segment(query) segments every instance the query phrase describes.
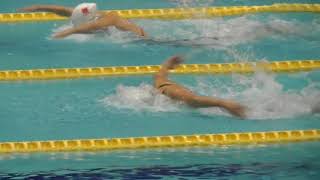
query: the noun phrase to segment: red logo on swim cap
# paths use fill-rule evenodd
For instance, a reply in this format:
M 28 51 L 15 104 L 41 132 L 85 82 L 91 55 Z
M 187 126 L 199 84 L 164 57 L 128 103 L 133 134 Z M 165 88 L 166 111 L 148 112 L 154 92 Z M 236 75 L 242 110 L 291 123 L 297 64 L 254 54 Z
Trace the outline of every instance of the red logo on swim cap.
M 86 7 L 85 7 L 81 9 L 81 11 L 84 15 L 88 15 L 89 13 L 89 9 Z

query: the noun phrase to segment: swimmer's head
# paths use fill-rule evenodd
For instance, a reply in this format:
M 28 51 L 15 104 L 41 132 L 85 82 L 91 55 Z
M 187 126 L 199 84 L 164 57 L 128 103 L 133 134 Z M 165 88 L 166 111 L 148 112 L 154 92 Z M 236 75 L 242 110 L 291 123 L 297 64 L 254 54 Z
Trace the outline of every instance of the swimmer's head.
M 93 20 L 96 16 L 96 4 L 94 3 L 82 3 L 80 4 L 74 8 L 74 9 L 71 16 L 71 21 L 74 26 L 78 26 L 81 24 L 89 22 Z

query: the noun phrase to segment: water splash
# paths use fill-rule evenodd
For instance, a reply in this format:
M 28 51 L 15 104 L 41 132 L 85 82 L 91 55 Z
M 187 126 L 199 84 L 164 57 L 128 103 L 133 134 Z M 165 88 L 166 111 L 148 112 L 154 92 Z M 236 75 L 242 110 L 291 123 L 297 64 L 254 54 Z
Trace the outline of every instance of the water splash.
M 202 46 L 219 49 L 224 49 L 228 47 L 251 42 L 256 40 L 270 37 L 277 38 L 288 35 L 303 34 L 303 28 L 305 25 L 301 23 L 293 22 L 279 19 L 269 18 L 265 22 L 254 19 L 254 16 L 243 16 L 229 19 L 219 18 L 212 19 L 190 20 L 169 21 L 151 20 L 142 20 L 134 21 L 138 24 L 143 27 L 150 37 L 150 40 L 142 40 L 133 34 L 134 33 L 120 31 L 112 27 L 107 32 L 94 34 L 75 34 L 68 37 L 65 39 L 73 40 L 77 42 L 81 42 L 94 41 L 106 43 L 135 43 L 140 41 L 147 44 L 157 44 L 181 46 Z M 71 23 L 52 30 L 54 33 L 71 27 Z
M 265 72 L 258 72 L 251 76 L 232 75 L 232 78 L 220 77 L 201 77 L 196 79 L 197 83 L 195 87 L 187 87 L 199 94 L 203 95 L 235 100 L 243 104 L 248 107 L 248 119 L 274 119 L 291 118 L 311 113 L 312 106 L 316 103 L 315 97 L 320 97 L 320 93 L 318 88 L 313 82 L 301 90 L 284 90 L 283 85 L 276 81 L 276 76 L 264 73 Z M 138 87 L 119 85 L 116 90 L 115 94 L 107 95 L 102 101 L 104 105 L 115 107 L 121 109 L 130 109 L 136 111 L 167 112 L 172 112 L 183 111 L 185 105 L 179 102 L 174 101 L 162 95 L 157 93 L 155 89 L 150 85 L 146 84 L 140 84 Z M 217 115 L 230 116 L 227 112 L 219 108 L 203 108 L 198 111 L 203 114 L 213 116 Z
M 285 91 L 283 85 L 276 81 L 276 76 L 264 73 L 265 72 L 258 72 L 251 76 L 233 75 L 233 80 L 231 84 L 221 84 L 224 82 L 221 82 L 214 86 L 210 95 L 230 99 L 235 99 L 249 108 L 247 114 L 249 119 L 272 119 L 291 118 L 311 113 L 312 107 L 315 103 L 314 97 L 319 97 L 320 93 L 318 88 L 314 87 L 314 84 L 310 84 L 301 90 L 293 90 Z M 208 114 L 212 113 L 215 114 L 216 112 L 209 109 L 201 111 L 204 113 Z
M 277 19 L 271 17 L 264 21 L 257 20 L 252 16 L 243 16 L 229 19 L 222 18 L 208 19 L 185 20 L 165 22 L 166 21 L 155 21 L 142 23 L 149 34 L 153 35 L 154 43 L 182 46 L 203 46 L 215 49 L 224 49 L 241 44 L 245 44 L 266 38 L 274 38 L 276 39 L 293 35 L 300 35 L 304 33 L 303 28 L 304 24 L 300 23 Z M 171 29 L 170 34 L 165 30 Z
M 176 102 L 163 95 L 159 94 L 151 85 L 142 83 L 138 87 L 132 86 L 118 85 L 116 89 L 116 93 L 108 96 L 101 100 L 104 105 L 109 106 L 115 107 L 121 109 L 130 109 L 136 111 L 141 111 L 145 110 L 155 112 L 172 112 L 179 111 L 179 102 Z

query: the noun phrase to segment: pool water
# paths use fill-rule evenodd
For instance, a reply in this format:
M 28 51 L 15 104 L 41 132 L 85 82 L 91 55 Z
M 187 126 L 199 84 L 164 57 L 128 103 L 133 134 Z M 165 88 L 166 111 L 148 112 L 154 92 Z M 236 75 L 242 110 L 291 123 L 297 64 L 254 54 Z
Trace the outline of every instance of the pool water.
M 120 151 L 89 153 L 91 152 L 55 153 L 49 153 L 24 154 L 3 156 L 1 161 L 7 162 L 2 167 L 1 178 L 10 178 L 14 177 L 36 179 L 107 179 L 210 179 L 317 179 L 319 166 L 318 155 L 319 143 L 313 142 L 303 143 L 260 146 L 244 146 L 201 148 L 159 149 L 132 151 L 128 150 Z M 19 165 L 19 171 L 11 171 L 17 167 Z
M 244 120 L 238 119 L 217 108 L 192 109 L 155 93 L 152 87 L 152 75 L 111 77 L 63 80 L 7 82 L 0 82 L 0 141 L 18 141 L 122 137 L 191 134 L 261 131 L 304 129 L 316 129 L 320 127 L 319 115 L 311 113 L 311 107 L 319 101 L 320 71 L 289 74 L 272 74 L 257 72 L 251 75 L 170 75 L 172 79 L 203 95 L 234 99 L 248 106 L 248 118 Z M 54 40 L 50 37 L 54 33 L 71 25 L 66 21 L 10 24 L 0 24 L 0 70 L 75 67 L 81 67 L 160 64 L 167 58 L 176 54 L 184 55 L 187 63 L 215 63 L 257 61 L 269 61 L 319 59 L 320 23 L 318 14 L 306 13 L 263 13 L 243 16 L 195 20 L 166 21 L 154 20 L 134 20 L 137 24 L 142 25 L 153 41 L 143 41 L 126 32 L 120 32 L 111 28 L 111 34 L 81 35 L 73 35 L 63 40 Z M 294 144 L 224 147 L 160 149 L 102 152 L 11 154 L 0 155 L 0 178 L 56 178 L 65 179 L 72 178 L 113 179 L 194 179 L 198 178 L 245 179 L 319 179 L 319 142 L 307 142 Z M 222 1 L 155 1 L 139 0 L 139 3 L 127 0 L 120 2 L 113 0 L 107 2 L 95 1 L 101 9 L 161 8 L 183 6 L 260 5 L 291 1 L 260 1 L 255 3 L 242 0 Z M 16 8 L 38 3 L 36 0 L 28 1 L 4 0 L 1 6 L 0 13 L 14 12 Z M 63 5 L 72 6 L 82 1 L 58 1 Z M 300 3 L 317 3 L 317 1 L 293 1 Z M 44 2 L 53 4 L 57 1 L 47 0 Z

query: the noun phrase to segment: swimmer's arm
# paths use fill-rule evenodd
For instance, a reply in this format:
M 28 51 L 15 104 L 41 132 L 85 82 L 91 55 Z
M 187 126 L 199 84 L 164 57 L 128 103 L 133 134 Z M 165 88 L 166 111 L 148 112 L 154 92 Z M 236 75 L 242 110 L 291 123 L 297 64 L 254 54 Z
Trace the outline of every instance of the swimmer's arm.
M 72 34 L 83 33 L 89 33 L 93 31 L 95 31 L 101 29 L 105 27 L 104 24 L 97 22 L 91 22 L 89 23 L 83 24 L 77 27 L 73 27 L 57 33 L 52 37 L 57 38 L 63 38 Z
M 165 82 L 166 82 L 170 81 L 168 79 L 168 69 L 161 67 L 161 68 L 154 76 L 154 87 L 157 88 L 162 84 Z
M 18 9 L 19 12 L 37 12 L 41 11 L 48 12 L 52 12 L 59 15 L 64 16 L 70 17 L 72 14 L 73 9 L 71 8 L 66 7 L 62 6 L 54 5 L 32 5 L 34 6 L 30 6 Z
M 177 56 L 174 56 L 170 58 L 163 63 L 160 69 L 154 76 L 155 85 L 156 87 L 160 85 L 159 84 L 158 82 L 162 82 L 169 81 L 168 78 L 168 73 L 170 69 L 173 69 L 180 64 L 183 60 L 181 57 Z

